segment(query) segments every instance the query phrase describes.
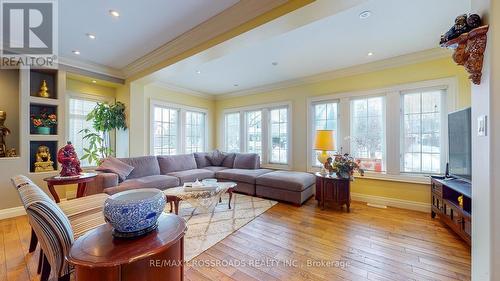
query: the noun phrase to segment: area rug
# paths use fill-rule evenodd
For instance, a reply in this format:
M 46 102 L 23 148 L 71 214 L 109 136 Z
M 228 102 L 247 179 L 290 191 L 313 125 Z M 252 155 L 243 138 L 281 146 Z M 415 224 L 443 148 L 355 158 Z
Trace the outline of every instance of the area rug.
M 278 202 L 270 200 L 238 194 L 234 193 L 231 204 L 233 209 L 228 209 L 228 194 L 222 195 L 222 202 L 217 205 L 212 211 L 203 211 L 198 209 L 194 209 L 189 203 L 182 201 L 179 207 L 179 216 L 183 217 L 187 222 L 188 229 L 184 239 L 184 245 L 185 261 L 189 261 L 246 224 L 276 204 Z M 166 210 L 170 210 L 168 204 Z

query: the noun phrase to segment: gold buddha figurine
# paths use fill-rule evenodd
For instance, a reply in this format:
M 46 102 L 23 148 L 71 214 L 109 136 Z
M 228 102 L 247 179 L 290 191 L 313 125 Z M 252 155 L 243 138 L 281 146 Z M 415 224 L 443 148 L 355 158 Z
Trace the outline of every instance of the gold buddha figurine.
M 42 80 L 42 83 L 39 91 L 38 94 L 39 97 L 48 98 L 50 97 L 46 80 Z
M 51 156 L 50 151 L 48 147 L 44 145 L 40 145 L 37 150 L 37 152 L 35 155 L 35 159 L 36 161 L 34 165 L 35 165 L 35 172 L 39 172 L 54 171 L 53 165 L 54 161 L 51 161 Z
M 6 148 L 5 137 L 11 133 L 11 132 L 4 124 L 7 116 L 5 111 L 0 111 L 0 157 L 6 157 L 7 150 Z

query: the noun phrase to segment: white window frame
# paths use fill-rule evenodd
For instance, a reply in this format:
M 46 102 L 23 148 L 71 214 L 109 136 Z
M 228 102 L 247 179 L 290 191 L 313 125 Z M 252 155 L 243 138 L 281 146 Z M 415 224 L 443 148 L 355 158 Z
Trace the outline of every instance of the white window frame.
M 262 151 L 261 166 L 266 168 L 287 169 L 293 169 L 292 148 L 292 140 L 293 136 L 292 127 L 292 116 L 293 110 L 291 102 L 279 102 L 270 104 L 249 106 L 236 108 L 226 109 L 223 112 L 223 118 L 221 118 L 220 128 L 222 128 L 221 137 L 221 142 L 220 146 L 226 148 L 225 139 L 225 115 L 232 113 L 240 113 L 240 152 L 247 152 L 247 147 L 246 140 L 248 135 L 246 129 L 246 112 L 261 110 L 262 112 Z M 277 108 L 287 108 L 287 164 L 270 163 L 271 148 L 270 117 L 270 110 Z
M 239 150 L 238 153 L 241 152 L 242 143 L 241 138 L 241 119 L 242 117 L 240 112 L 226 112 L 228 113 L 223 113 L 222 118 L 223 119 L 221 129 L 222 127 L 222 136 L 221 140 L 222 146 L 224 151 L 228 151 L 227 142 L 227 136 L 228 138 L 227 131 L 226 116 L 229 114 L 235 114 L 238 116 L 239 120 L 238 129 L 239 127 L 238 138 L 240 143 L 238 147 Z
M 448 159 L 447 113 L 457 110 L 457 96 L 458 82 L 456 77 L 446 78 L 403 84 L 386 87 L 372 90 L 348 92 L 335 93 L 314 97 L 307 98 L 307 146 L 308 172 L 314 172 L 319 171 L 319 167 L 313 167 L 312 158 L 315 152 L 313 149 L 314 135 L 314 110 L 313 105 L 318 102 L 339 100 L 338 114 L 338 137 L 339 143 L 336 145 L 341 153 L 350 153 L 350 142 L 346 137 L 350 135 L 350 103 L 351 99 L 381 96 L 385 96 L 385 142 L 386 148 L 385 163 L 386 172 L 366 172 L 364 177 L 367 178 L 416 183 L 428 183 L 428 175 L 422 174 L 411 174 L 401 172 L 401 109 L 401 95 L 404 93 L 434 88 L 446 90 L 446 101 L 443 103 L 441 132 L 442 144 L 441 149 L 442 153 L 441 160 L 444 164 Z
M 177 126 L 177 142 L 178 146 L 177 148 L 178 154 L 184 154 L 186 150 L 186 144 L 185 140 L 186 134 L 185 130 L 186 120 L 186 111 L 194 112 L 203 113 L 205 117 L 204 148 L 206 152 L 208 148 L 209 138 L 208 130 L 209 132 L 208 123 L 209 117 L 207 108 L 202 108 L 194 107 L 173 103 L 157 100 L 151 99 L 150 102 L 149 134 L 149 155 L 154 155 L 154 108 L 157 107 L 170 108 L 168 109 L 178 110 L 179 114 L 179 118 Z
M 335 142 L 336 140 L 335 147 L 340 154 L 343 149 L 342 136 L 342 126 L 340 118 L 341 114 L 340 112 L 341 108 L 339 99 L 326 99 L 320 100 L 311 101 L 308 107 L 310 109 L 310 113 L 308 113 L 308 123 L 311 122 L 310 126 L 308 127 L 308 131 L 307 142 L 311 144 L 311 149 L 315 139 L 315 128 L 316 130 L 315 121 L 315 106 L 319 104 L 336 103 L 337 105 L 337 130 L 334 134 Z M 316 165 L 314 160 L 316 155 L 316 151 L 311 151 L 307 153 L 308 167 L 313 168 L 320 168 L 320 166 Z
M 65 109 L 66 114 L 65 119 L 65 124 L 67 124 L 64 129 L 65 135 L 65 140 L 69 139 L 70 130 L 69 126 L 71 113 L 70 112 L 70 99 L 79 99 L 84 100 L 101 103 L 106 103 L 110 104 L 115 102 L 115 99 L 111 97 L 84 93 L 76 92 L 68 92 L 65 101 Z M 110 144 L 112 149 L 115 150 L 115 132 L 110 132 L 110 138 L 111 142 Z M 88 166 L 82 166 L 83 169 L 88 169 L 95 168 L 98 166 L 92 165 Z M 83 155 L 78 155 L 79 159 Z

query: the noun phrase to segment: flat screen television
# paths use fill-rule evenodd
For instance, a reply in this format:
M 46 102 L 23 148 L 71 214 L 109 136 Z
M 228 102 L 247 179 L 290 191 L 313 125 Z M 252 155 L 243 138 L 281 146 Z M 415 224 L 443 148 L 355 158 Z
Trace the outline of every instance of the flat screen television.
M 468 108 L 448 114 L 448 127 L 449 149 L 449 158 L 448 167 L 450 176 L 464 179 L 470 181 L 472 174 L 471 143 L 471 108 Z

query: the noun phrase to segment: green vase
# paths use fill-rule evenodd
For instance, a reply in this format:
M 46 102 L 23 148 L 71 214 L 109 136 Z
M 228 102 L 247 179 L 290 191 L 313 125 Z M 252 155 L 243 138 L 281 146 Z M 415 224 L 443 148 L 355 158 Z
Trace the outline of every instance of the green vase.
M 37 133 L 43 135 L 50 135 L 50 128 L 48 127 L 37 127 Z

